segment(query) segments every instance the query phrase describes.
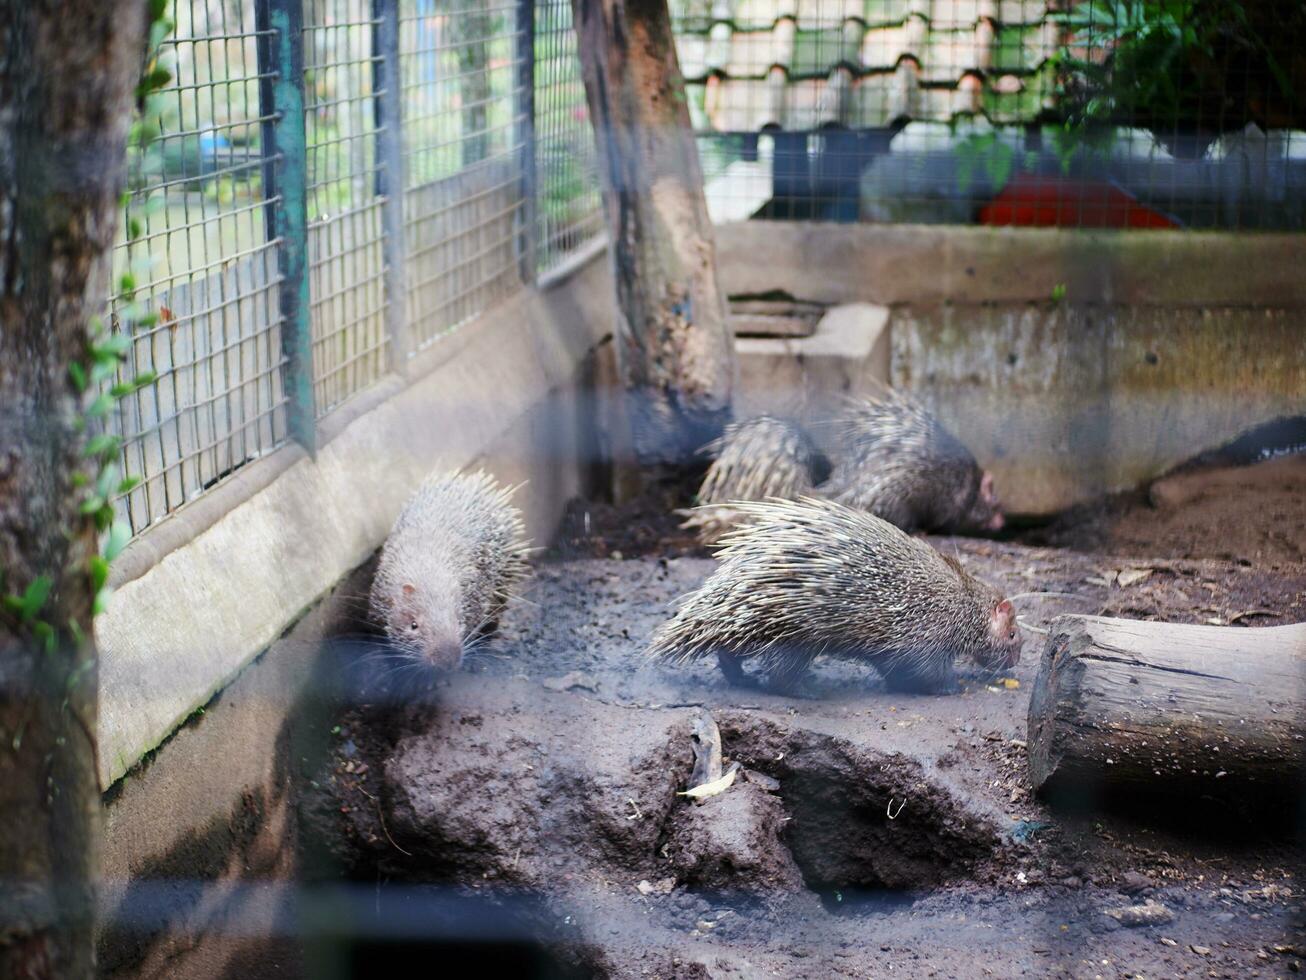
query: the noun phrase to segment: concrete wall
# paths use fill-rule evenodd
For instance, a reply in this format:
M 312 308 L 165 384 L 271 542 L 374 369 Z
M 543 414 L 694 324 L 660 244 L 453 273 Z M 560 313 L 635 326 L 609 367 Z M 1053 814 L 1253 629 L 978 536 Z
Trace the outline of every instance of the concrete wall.
M 99 625 L 101 653 L 101 779 L 107 790 L 103 872 L 106 884 L 101 954 L 105 975 L 143 977 L 296 976 L 297 946 L 274 936 L 287 905 L 277 889 L 294 871 L 292 777 L 325 735 L 311 708 L 319 698 L 321 640 L 355 623 L 369 579 L 364 566 L 379 546 L 405 499 L 429 470 L 482 464 L 505 482 L 529 481 L 529 492 L 518 495 L 531 535 L 542 544 L 551 537 L 567 499 L 585 490 L 593 406 L 588 396 L 594 351 L 611 325 L 612 291 L 605 263 L 592 259 L 555 286 L 510 298 L 416 357 L 409 378 L 392 377 L 329 418 L 326 442 L 313 461 L 293 447 L 259 462 L 134 541 L 116 569 L 117 595 Z
M 890 383 L 916 391 L 995 473 L 1001 495 L 1013 513 L 1046 513 L 1147 480 L 1269 418 L 1306 413 L 1306 276 L 1306 241 L 1300 236 L 1155 232 L 1091 233 L 1031 230 L 755 223 L 723 226 L 717 233 L 722 282 L 733 297 L 782 290 L 796 299 L 836 304 L 869 303 L 889 308 Z

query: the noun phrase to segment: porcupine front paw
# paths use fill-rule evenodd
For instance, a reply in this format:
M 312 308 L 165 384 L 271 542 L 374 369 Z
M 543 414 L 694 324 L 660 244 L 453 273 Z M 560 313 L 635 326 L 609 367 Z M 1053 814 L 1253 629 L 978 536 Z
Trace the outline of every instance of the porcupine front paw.
M 728 684 L 732 686 L 748 688 L 755 688 L 759 685 L 757 679 L 746 674 L 738 657 L 732 653 L 719 650 L 716 654 L 719 666 Z

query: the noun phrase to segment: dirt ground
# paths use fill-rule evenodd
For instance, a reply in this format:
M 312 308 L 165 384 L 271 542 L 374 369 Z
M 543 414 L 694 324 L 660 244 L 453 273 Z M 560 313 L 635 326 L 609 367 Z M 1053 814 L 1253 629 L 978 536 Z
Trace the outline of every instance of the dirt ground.
M 1303 856 L 1293 840 L 1266 838 L 1258 824 L 1237 816 L 1198 829 L 1170 830 L 1099 812 L 1053 813 L 1029 793 L 1025 772 L 1025 717 L 1042 643 L 1032 634 L 1008 684 L 968 675 L 962 694 L 938 697 L 889 694 L 869 667 L 819 662 L 799 697 L 728 687 L 712 665 L 683 670 L 647 666 L 638 655 L 673 603 L 710 573 L 712 562 L 668 515 L 684 489 L 671 487 L 623 508 L 577 502 L 527 592 L 461 674 L 439 684 L 421 706 L 360 674 L 364 703 L 346 708 L 332 732 L 333 755 L 305 809 L 310 828 L 333 845 L 342 875 L 377 884 L 377 906 L 401 884 L 435 883 L 508 915 L 530 902 L 532 927 L 554 944 L 558 975 L 634 977 L 1137 977 L 1277 977 L 1299 972 L 1306 946 L 1301 927 Z M 937 537 L 933 543 L 1009 593 L 1056 590 L 1078 597 L 1021 600 L 1019 609 L 1035 626 L 1064 611 L 1257 628 L 1306 620 L 1302 469 L 1250 467 L 1160 489 L 1159 509 L 1144 496 L 1111 500 L 1002 541 Z M 719 724 L 725 760 L 743 764 L 734 786 L 700 805 L 680 796 L 693 762 L 690 728 L 701 711 Z M 1152 916 L 1155 924 L 1121 925 L 1132 916 Z
M 1147 493 L 1120 494 L 1095 505 L 1075 509 L 1045 527 L 1023 533 L 1024 541 L 1106 553 L 1174 558 L 1211 558 L 1252 564 L 1264 568 L 1282 568 L 1306 561 L 1306 456 L 1293 456 L 1244 467 L 1214 467 L 1175 474 L 1154 484 Z

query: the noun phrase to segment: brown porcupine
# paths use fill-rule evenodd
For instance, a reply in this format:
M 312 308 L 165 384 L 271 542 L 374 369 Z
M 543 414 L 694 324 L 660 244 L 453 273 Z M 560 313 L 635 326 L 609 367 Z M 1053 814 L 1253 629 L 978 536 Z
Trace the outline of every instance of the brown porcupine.
M 764 414 L 727 425 L 721 437 L 703 448 L 715 458 L 706 473 L 698 494 L 696 508 L 682 513 L 689 515 L 682 527 L 696 530 L 703 544 L 713 544 L 738 523 L 741 515 L 735 504 L 739 501 L 758 501 L 770 498 L 794 499 L 813 492 L 816 486 L 829 476 L 831 465 L 808 433 L 794 422 Z
M 511 491 L 500 487 L 488 473 L 437 473 L 427 477 L 403 508 L 384 545 L 370 594 L 370 611 L 400 655 L 440 671 L 457 669 L 470 642 L 492 630 L 513 589 L 525 574 L 528 549 L 521 513 L 510 502 Z
M 967 573 L 958 563 L 878 517 L 825 499 L 740 503 L 749 520 L 724 537 L 717 568 L 704 584 L 682 601 L 673 618 L 656 632 L 647 651 L 648 657 L 675 664 L 714 654 L 731 683 L 743 681 L 742 660 L 756 661 L 779 690 L 793 685 L 819 654 L 874 664 L 891 689 L 942 692 L 956 688 L 955 660 L 966 656 L 987 670 L 1008 669 L 1018 661 L 1021 646 L 1013 605 L 997 590 Z
M 829 498 L 880 517 L 907 531 L 994 531 L 1003 528 L 1004 519 L 991 474 L 982 470 L 969 450 L 914 398 L 892 389 L 882 396 L 851 400 L 847 412 L 838 421 L 841 450 L 828 482 L 820 490 Z

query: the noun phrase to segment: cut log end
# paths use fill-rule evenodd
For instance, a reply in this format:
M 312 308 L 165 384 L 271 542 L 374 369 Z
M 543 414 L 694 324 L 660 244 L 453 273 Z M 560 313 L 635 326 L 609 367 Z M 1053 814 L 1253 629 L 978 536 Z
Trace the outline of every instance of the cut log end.
M 1250 814 L 1270 801 L 1292 805 L 1303 798 L 1306 739 L 1306 625 L 1254 629 L 1197 626 L 1074 616 L 1057 619 L 1050 631 L 1031 698 L 1028 723 L 1029 771 L 1033 788 L 1048 799 L 1083 810 L 1138 804 L 1157 814 L 1207 804 Z

